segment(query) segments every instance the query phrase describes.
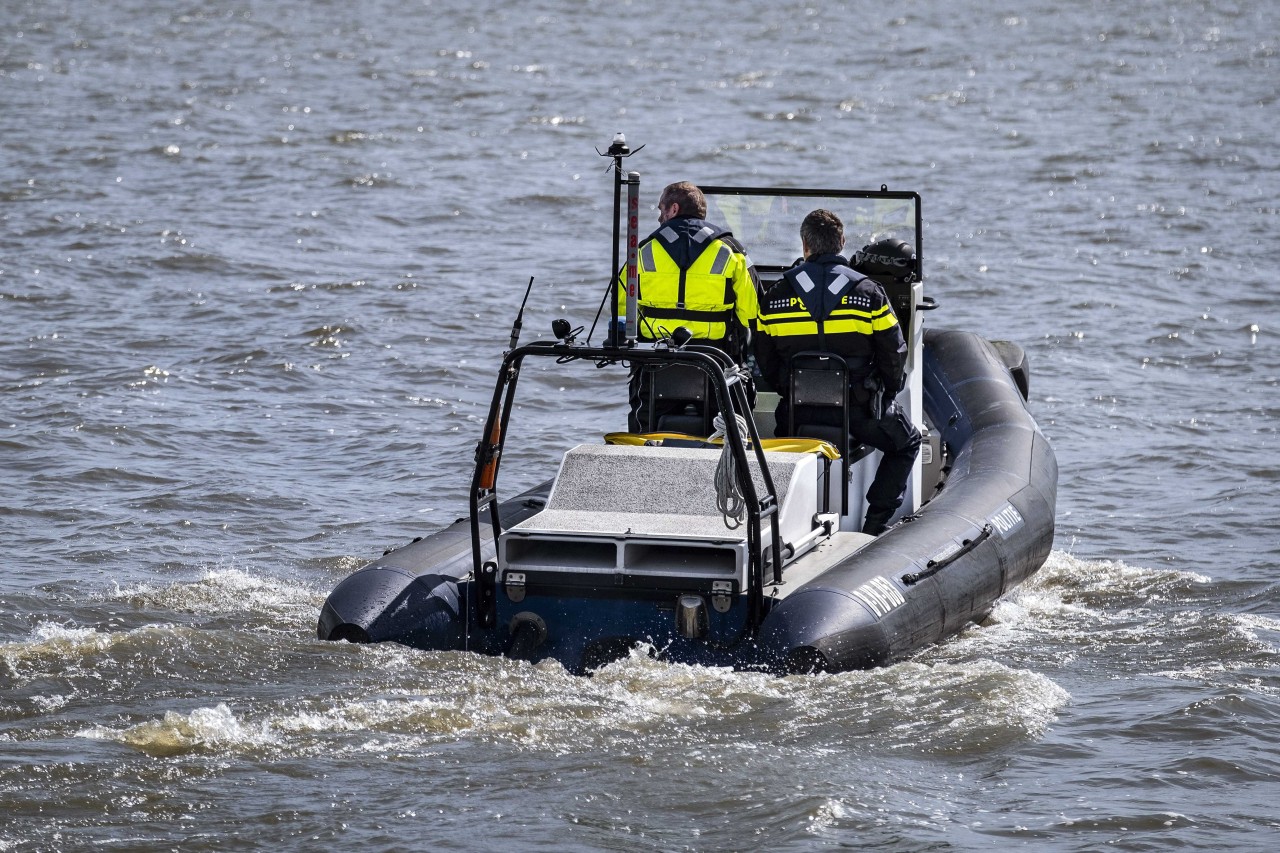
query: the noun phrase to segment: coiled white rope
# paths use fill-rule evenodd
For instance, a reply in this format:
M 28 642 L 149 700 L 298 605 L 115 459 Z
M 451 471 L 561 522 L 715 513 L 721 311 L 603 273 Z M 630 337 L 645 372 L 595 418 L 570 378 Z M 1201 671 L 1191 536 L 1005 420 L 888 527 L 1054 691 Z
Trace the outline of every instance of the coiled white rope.
M 728 442 L 724 440 L 721 453 L 714 476 L 717 509 L 722 513 L 727 528 L 734 529 L 738 527 L 745 512 L 745 501 L 737 483 L 736 470 L 736 462 Z M 726 439 L 724 418 L 722 413 L 718 413 L 713 420 L 715 431 L 707 440 Z M 747 426 L 745 418 L 735 413 L 734 417 L 740 435 L 747 436 Z

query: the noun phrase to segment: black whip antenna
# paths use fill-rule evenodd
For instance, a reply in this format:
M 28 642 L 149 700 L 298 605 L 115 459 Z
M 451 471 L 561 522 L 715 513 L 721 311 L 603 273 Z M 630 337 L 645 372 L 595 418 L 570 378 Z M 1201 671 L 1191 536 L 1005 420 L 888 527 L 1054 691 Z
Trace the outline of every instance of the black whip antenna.
M 516 318 L 511 331 L 508 351 L 516 349 L 521 332 L 523 312 L 531 291 L 535 276 L 531 276 Z

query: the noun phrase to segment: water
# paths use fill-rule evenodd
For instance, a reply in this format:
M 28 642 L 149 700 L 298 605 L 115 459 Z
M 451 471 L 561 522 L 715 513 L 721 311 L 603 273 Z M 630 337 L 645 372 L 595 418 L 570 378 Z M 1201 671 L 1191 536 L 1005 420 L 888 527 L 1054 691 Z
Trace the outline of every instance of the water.
M 923 3 L 897 7 L 713 2 L 680 14 L 637 3 L 292 2 L 173 5 L 9 0 L 0 11 L 0 224 L 0 452 L 4 559 L 0 582 L 0 850 L 422 849 L 701 850 L 866 847 L 889 850 L 1271 850 L 1280 842 L 1277 481 L 1280 148 L 1275 141 L 1280 10 L 1271 3 Z M 638 654 L 584 680 L 552 666 L 315 641 L 314 622 L 327 590 L 370 557 L 449 522 L 463 511 L 469 459 L 519 294 L 534 273 L 526 340 L 560 316 L 589 324 L 609 260 L 611 183 L 597 154 L 619 129 L 647 147 L 627 163 L 642 173 L 647 217 L 659 186 L 684 177 L 708 183 L 917 189 L 924 197 L 927 289 L 944 304 L 929 321 L 1024 343 L 1032 366 L 1032 403 L 1062 465 L 1056 549 L 1040 575 L 998 606 L 989 624 L 877 672 L 785 679 L 660 664 Z M 617 427 L 623 394 L 602 377 L 585 380 L 592 405 L 571 411 L 584 389 L 533 376 L 504 475 L 527 486 L 566 438 Z

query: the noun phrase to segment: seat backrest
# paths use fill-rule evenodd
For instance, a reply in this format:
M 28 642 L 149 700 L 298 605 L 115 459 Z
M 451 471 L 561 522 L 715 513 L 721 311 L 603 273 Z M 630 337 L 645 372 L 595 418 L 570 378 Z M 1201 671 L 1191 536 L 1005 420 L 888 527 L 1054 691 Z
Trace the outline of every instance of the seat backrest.
M 788 413 L 788 435 L 810 437 L 826 440 L 839 449 L 841 456 L 842 485 L 847 482 L 849 461 L 854 449 L 849 430 L 850 406 L 847 363 L 842 357 L 833 353 L 817 351 L 804 351 L 792 356 L 790 364 L 790 405 Z M 842 486 L 841 513 L 847 515 L 848 508 L 846 491 Z
M 797 427 L 811 421 L 806 415 L 811 409 L 829 409 L 819 420 L 833 425 L 847 423 L 846 417 L 848 408 L 848 368 L 843 358 L 836 354 L 817 351 L 807 351 L 794 354 L 790 363 L 790 412 L 789 435 L 805 434 L 796 432 Z
M 652 386 L 655 397 L 661 401 L 674 401 L 697 402 L 705 401 L 708 396 L 708 381 L 704 371 L 692 365 L 674 363 L 654 372 Z
M 705 436 L 711 434 L 713 413 L 707 402 L 710 396 L 709 381 L 705 371 L 691 365 L 674 363 L 654 371 L 651 379 L 649 412 L 651 420 L 657 419 L 647 426 L 650 431 L 665 430 Z M 694 411 L 686 414 L 686 407 L 691 404 Z
M 794 406 L 844 407 L 847 395 L 847 367 L 843 359 L 834 355 L 818 353 L 800 353 L 793 358 L 791 364 L 791 399 Z

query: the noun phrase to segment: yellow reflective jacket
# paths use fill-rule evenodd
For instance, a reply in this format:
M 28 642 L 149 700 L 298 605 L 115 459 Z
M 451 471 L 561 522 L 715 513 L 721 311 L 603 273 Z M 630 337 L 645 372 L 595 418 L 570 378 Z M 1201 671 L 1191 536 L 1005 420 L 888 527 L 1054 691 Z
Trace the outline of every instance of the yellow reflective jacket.
M 758 315 L 758 296 L 749 261 L 742 248 L 728 231 L 692 217 L 676 217 L 666 222 L 639 246 L 638 253 L 638 274 L 639 335 L 642 340 L 658 340 L 681 326 L 688 328 L 694 338 L 714 344 L 737 356 L 752 322 Z M 625 277 L 619 290 L 619 316 L 625 311 Z

